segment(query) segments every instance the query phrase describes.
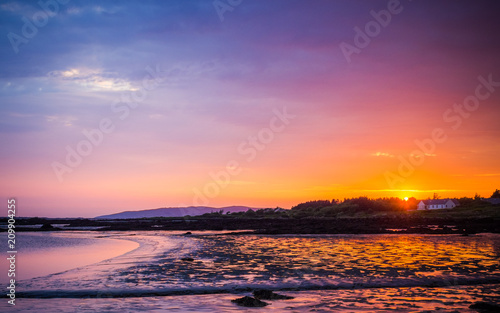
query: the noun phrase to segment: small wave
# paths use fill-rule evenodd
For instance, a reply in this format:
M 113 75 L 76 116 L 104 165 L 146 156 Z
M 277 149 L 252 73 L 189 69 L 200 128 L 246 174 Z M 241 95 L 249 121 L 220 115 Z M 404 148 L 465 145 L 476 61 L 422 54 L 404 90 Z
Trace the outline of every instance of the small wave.
M 327 283 L 323 284 L 319 283 L 303 283 L 299 285 L 293 284 L 250 284 L 233 286 L 213 287 L 193 287 L 171 288 L 143 289 L 76 290 L 42 290 L 20 291 L 15 295 L 20 298 L 36 298 L 40 299 L 59 298 L 120 298 L 143 297 L 173 296 L 186 295 L 218 294 L 233 293 L 242 293 L 251 291 L 258 288 L 271 289 L 278 291 L 297 291 L 320 290 L 334 290 L 365 289 L 388 288 L 405 288 L 416 287 L 431 288 L 450 287 L 500 284 L 500 277 L 491 277 L 487 278 L 466 278 L 417 280 L 404 279 L 389 281 L 367 282 L 362 283 L 356 282 L 340 282 L 335 284 Z

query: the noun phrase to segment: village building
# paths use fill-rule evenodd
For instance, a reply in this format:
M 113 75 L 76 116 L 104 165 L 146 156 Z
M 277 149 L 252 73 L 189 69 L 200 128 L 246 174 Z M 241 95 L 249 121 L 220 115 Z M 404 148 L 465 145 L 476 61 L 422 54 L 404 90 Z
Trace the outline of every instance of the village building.
M 453 208 L 460 205 L 460 203 L 455 199 L 433 199 L 431 200 L 423 200 L 418 203 L 418 205 L 417 209 L 420 210 L 427 210 L 442 209 L 446 209 Z

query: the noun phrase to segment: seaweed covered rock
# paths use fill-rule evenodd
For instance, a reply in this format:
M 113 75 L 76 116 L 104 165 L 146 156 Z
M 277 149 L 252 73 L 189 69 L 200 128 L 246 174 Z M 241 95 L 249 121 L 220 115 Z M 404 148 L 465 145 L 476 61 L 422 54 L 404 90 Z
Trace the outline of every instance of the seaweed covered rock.
M 44 223 L 40 229 L 43 230 L 55 230 L 55 228 L 49 223 Z
M 249 307 L 263 307 L 269 305 L 269 304 L 258 299 L 251 297 L 246 296 L 244 297 L 232 300 L 230 301 L 240 306 Z

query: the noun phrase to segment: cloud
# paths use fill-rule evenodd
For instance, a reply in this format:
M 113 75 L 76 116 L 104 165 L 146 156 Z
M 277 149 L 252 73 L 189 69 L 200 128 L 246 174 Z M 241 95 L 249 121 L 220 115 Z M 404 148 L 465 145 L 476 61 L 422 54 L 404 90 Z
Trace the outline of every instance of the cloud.
M 131 82 L 119 77 L 118 73 L 106 72 L 100 69 L 76 68 L 71 68 L 67 70 L 57 71 L 52 71 L 47 74 L 48 77 L 60 84 L 66 82 L 70 82 L 77 86 L 96 91 L 102 90 L 111 91 L 133 91 L 138 89 L 131 86 Z
M 438 154 L 429 153 L 425 153 L 423 154 L 425 156 L 436 157 L 437 155 Z M 414 153 L 410 154 L 410 156 L 416 158 L 420 158 L 422 155 L 420 154 L 412 154 Z
M 8 2 L 0 4 L 0 10 L 13 12 L 17 12 L 21 10 L 22 8 L 22 7 L 19 2 Z
M 415 150 L 414 140 L 427 138 L 434 127 L 444 127 L 442 113 L 475 90 L 478 75 L 491 74 L 500 80 L 500 46 L 496 32 L 500 25 L 496 13 L 500 5 L 498 1 L 404 1 L 404 10 L 348 65 L 339 48 L 340 41 L 353 42 L 355 26 L 362 27 L 373 18 L 369 11 L 386 9 L 388 1 L 264 0 L 246 1 L 227 14 L 222 24 L 210 0 L 124 1 L 71 0 L 15 54 L 6 35 L 0 42 L 0 137 L 9 150 L 3 152 L 17 162 L 35 145 L 49 157 L 39 161 L 41 171 L 50 171 L 49 162 L 64 159 L 66 145 L 74 145 L 83 138 L 82 130 L 97 127 L 101 118 L 110 117 L 117 127 L 85 162 L 85 170 L 75 170 L 75 181 L 82 185 L 96 184 L 77 181 L 93 168 L 96 174 L 128 155 L 137 155 L 115 169 L 123 175 L 136 178 L 128 167 L 140 172 L 147 165 L 156 174 L 157 164 L 183 172 L 191 171 L 186 181 L 196 180 L 201 169 L 222 164 L 237 153 L 238 144 L 268 126 L 274 108 L 284 108 L 297 117 L 247 169 L 256 176 L 237 178 L 242 182 L 251 181 L 256 183 L 247 187 L 279 185 L 279 176 L 291 175 L 301 182 L 301 189 L 319 194 L 333 190 L 332 179 L 342 187 L 369 173 L 375 175 L 399 155 L 407 155 Z M 485 105 L 463 122 L 459 132 L 449 132 L 449 143 L 441 146 L 425 166 L 461 168 L 448 160 L 450 155 L 468 156 L 471 164 L 480 165 L 482 175 L 495 175 L 498 136 L 498 90 Z M 122 121 L 110 107 L 114 100 L 140 88 L 148 66 L 155 68 L 159 65 L 164 81 Z M 22 34 L 23 17 L 30 18 L 41 9 L 36 2 L 8 1 L 0 5 L 0 34 Z M 469 139 L 473 126 L 482 132 Z M 473 149 L 484 153 L 461 153 L 463 149 Z M 191 190 L 192 186 L 176 185 L 180 189 Z M 258 170 L 262 167 L 273 169 L 266 173 Z M 290 194 L 297 194 L 297 189 L 290 188 Z M 279 192 L 273 187 L 266 193 Z M 368 187 L 359 182 L 360 190 Z M 275 175 L 278 168 L 284 175 Z
M 372 153 L 371 156 L 380 157 L 386 157 L 393 158 L 396 156 L 389 153 L 383 152 L 374 152 L 376 153 Z

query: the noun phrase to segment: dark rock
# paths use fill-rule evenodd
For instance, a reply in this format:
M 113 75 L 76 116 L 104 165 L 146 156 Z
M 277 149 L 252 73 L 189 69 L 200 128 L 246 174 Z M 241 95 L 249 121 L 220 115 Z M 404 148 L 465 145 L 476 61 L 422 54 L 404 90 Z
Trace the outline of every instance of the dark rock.
M 185 236 L 190 235 L 192 235 L 192 232 L 188 232 L 190 231 L 187 232 L 184 234 Z
M 260 289 L 262 290 L 254 290 L 253 294 L 255 298 L 259 299 L 270 300 L 284 300 L 293 299 L 294 297 L 287 296 L 278 294 L 270 290 Z
M 469 308 L 474 309 L 480 312 L 500 312 L 500 305 L 492 303 L 484 302 L 479 301 L 469 306 Z
M 183 261 L 189 262 L 193 262 L 194 260 L 194 259 L 190 257 L 186 257 L 181 259 Z
M 240 306 L 249 307 L 263 307 L 269 305 L 268 303 L 267 303 L 251 297 L 246 296 L 244 297 L 232 300 L 230 301 Z
M 49 229 L 51 230 L 55 228 L 49 223 L 44 223 L 42 227 L 40 228 L 44 230 L 49 230 Z

